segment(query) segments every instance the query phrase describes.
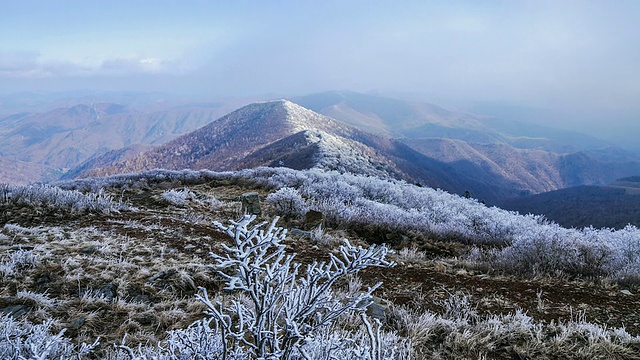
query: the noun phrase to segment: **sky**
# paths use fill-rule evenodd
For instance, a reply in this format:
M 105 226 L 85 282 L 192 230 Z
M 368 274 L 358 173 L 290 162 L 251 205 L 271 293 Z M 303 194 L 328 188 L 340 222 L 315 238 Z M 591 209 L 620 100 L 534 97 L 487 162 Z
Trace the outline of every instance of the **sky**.
M 261 94 L 297 95 L 328 90 L 347 90 L 399 94 L 446 102 L 485 102 L 537 107 L 555 107 L 567 109 L 610 109 L 629 113 L 640 108 L 640 0 L 471 1 L 341 1 L 159 0 L 101 1 L 0 0 L 0 92 L 94 90 L 160 91 L 199 96 L 251 96 Z

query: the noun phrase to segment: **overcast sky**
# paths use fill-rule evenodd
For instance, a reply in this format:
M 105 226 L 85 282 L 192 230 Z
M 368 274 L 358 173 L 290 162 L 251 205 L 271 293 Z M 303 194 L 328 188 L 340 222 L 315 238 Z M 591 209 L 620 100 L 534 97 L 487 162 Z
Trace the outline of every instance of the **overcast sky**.
M 596 107 L 618 109 L 637 108 L 640 100 L 640 1 L 607 0 L 599 1 L 374 1 L 247 1 L 179 1 L 138 0 L 124 1 L 58 1 L 0 0 L 0 92 L 79 89 L 165 91 L 211 96 L 238 96 L 268 93 L 294 95 L 334 89 L 406 93 L 463 101 L 487 101 L 536 106 L 560 106 L 572 108 Z

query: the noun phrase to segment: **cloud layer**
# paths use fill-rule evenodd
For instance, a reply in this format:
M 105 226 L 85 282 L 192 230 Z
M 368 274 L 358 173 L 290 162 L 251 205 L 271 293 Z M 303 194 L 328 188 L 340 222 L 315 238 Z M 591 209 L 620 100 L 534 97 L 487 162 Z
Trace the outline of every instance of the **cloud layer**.
M 640 48 L 636 45 L 640 34 L 640 1 L 506 1 L 408 2 L 334 1 L 313 2 L 285 1 L 276 2 L 248 1 L 224 3 L 210 2 L 177 2 L 167 1 L 127 3 L 70 1 L 64 6 L 46 1 L 33 1 L 8 4 L 0 16 L 0 42 L 4 43 L 0 57 L 0 92 L 44 88 L 51 90 L 73 86 L 113 89 L 173 91 L 217 95 L 243 95 L 265 93 L 301 93 L 333 89 L 372 90 L 411 93 L 464 101 L 504 101 L 518 104 L 573 107 L 595 106 L 616 108 L 635 107 L 640 94 Z

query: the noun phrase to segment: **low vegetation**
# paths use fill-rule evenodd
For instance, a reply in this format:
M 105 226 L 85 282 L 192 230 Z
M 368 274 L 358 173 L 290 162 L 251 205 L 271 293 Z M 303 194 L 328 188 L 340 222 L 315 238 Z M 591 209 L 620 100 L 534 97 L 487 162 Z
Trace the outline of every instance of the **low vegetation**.
M 264 168 L 234 172 L 153 170 L 145 173 L 58 183 L 54 186 L 0 187 L 0 284 L 0 312 L 4 313 L 0 328 L 0 352 L 2 358 L 219 359 L 287 358 L 298 359 L 544 358 L 640 358 L 639 317 L 640 231 L 631 226 L 617 232 L 609 229 L 566 229 L 537 216 L 509 212 L 440 191 L 395 181 L 319 171 Z M 251 225 L 254 217 L 243 217 L 239 196 L 250 190 L 260 193 L 266 224 Z M 321 225 L 308 223 L 307 215 L 311 210 L 324 216 Z M 281 215 L 280 225 L 293 230 L 288 233 L 272 220 Z M 51 211 L 64 217 L 46 217 Z

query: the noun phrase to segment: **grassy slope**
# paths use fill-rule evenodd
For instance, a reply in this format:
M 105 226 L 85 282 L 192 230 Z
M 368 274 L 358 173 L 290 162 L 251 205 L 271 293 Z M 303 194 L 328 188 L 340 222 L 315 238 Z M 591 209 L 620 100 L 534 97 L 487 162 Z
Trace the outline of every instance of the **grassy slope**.
M 171 205 L 161 198 L 162 191 L 171 188 L 182 189 L 186 184 L 167 182 L 113 192 L 129 201 L 139 211 L 108 214 L 71 214 L 66 211 L 0 206 L 0 247 L 4 261 L 18 249 L 30 250 L 38 258 L 34 262 L 0 278 L 0 309 L 21 306 L 29 312 L 23 316 L 36 323 L 53 316 L 56 329 L 68 328 L 66 335 L 78 341 L 92 342 L 99 335 L 105 348 L 120 341 L 126 332 L 129 343 L 146 342 L 154 343 L 162 338 L 166 330 L 183 327 L 202 316 L 203 306 L 193 298 L 197 286 L 206 286 L 211 292 L 221 294 L 220 285 L 213 272 L 207 252 L 216 250 L 226 238 L 209 224 L 213 221 L 239 217 L 241 204 L 234 200 L 244 192 L 256 190 L 265 198 L 271 190 L 225 181 L 187 186 L 200 197 L 182 206 Z M 367 269 L 360 276 L 365 286 L 384 281 L 377 295 L 392 304 L 385 327 L 411 338 L 418 347 L 418 353 L 434 355 L 430 351 L 446 342 L 443 337 L 412 334 L 403 313 L 445 312 L 445 304 L 452 294 L 465 294 L 479 315 L 511 314 L 519 307 L 537 321 L 547 323 L 574 319 L 577 312 L 584 311 L 590 321 L 615 328 L 624 326 L 632 334 L 640 334 L 640 295 L 635 295 L 638 289 L 631 288 L 632 295 L 624 293 L 619 285 L 604 282 L 572 281 L 560 278 L 525 279 L 506 275 L 459 260 L 467 249 L 466 245 L 432 240 L 422 234 L 366 234 L 368 238 L 383 237 L 395 242 L 399 250 L 411 246 L 393 257 L 399 264 L 395 269 Z M 290 236 L 288 242 L 298 254 L 298 261 L 307 262 L 326 256 L 340 238 L 348 237 L 352 242 L 366 244 L 363 232 L 348 228 L 330 229 L 314 238 Z M 516 355 L 515 348 L 497 339 L 495 345 L 485 344 L 490 358 L 508 358 Z M 471 356 L 483 352 L 470 343 L 449 349 L 443 354 Z M 280 226 L 301 227 L 299 219 L 282 219 Z M 266 218 L 276 215 L 268 205 L 264 204 Z M 222 201 L 212 207 L 210 200 L 214 197 Z M 621 353 L 632 354 L 638 349 L 628 348 Z M 522 338 L 524 344 L 535 342 Z

